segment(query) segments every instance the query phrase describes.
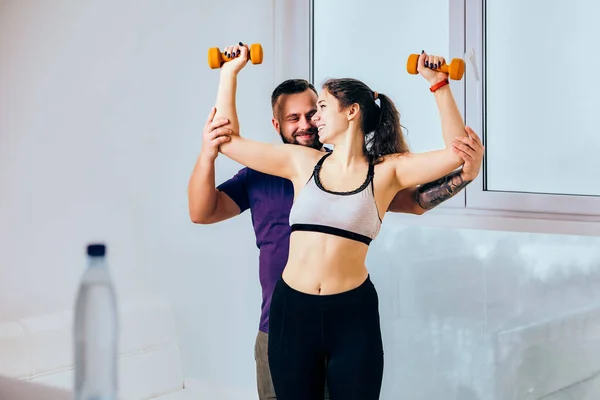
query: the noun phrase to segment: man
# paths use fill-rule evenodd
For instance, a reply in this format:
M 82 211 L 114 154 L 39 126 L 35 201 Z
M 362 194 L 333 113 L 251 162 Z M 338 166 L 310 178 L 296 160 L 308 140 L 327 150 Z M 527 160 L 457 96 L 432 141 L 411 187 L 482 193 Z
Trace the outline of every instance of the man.
M 285 179 L 246 168 L 241 169 L 235 176 L 215 188 L 214 162 L 219 152 L 218 146 L 229 138 L 220 132 L 218 124 L 211 122 L 215 113 L 214 108 L 204 128 L 202 149 L 189 182 L 189 213 L 193 223 L 210 224 L 231 218 L 247 209 L 251 210 L 257 245 L 260 250 L 259 261 L 259 277 L 262 290 L 262 311 L 258 333 L 255 344 L 255 354 L 258 392 L 260 400 L 275 399 L 268 363 L 267 348 L 269 323 L 268 319 L 272 292 L 287 262 L 290 236 L 289 215 L 294 195 L 292 183 Z M 396 195 L 387 211 L 417 214 L 422 214 L 448 199 L 460 191 L 478 175 L 484 148 L 475 132 L 467 128 L 469 137 L 453 142 L 454 150 L 465 160 L 462 168 L 437 181 L 415 188 L 403 190 Z M 317 92 L 309 82 L 301 79 L 283 81 L 273 92 L 271 100 L 273 112 L 272 124 L 284 143 L 306 146 L 326 151 L 319 141 L 316 127 L 310 119 L 316 111 Z

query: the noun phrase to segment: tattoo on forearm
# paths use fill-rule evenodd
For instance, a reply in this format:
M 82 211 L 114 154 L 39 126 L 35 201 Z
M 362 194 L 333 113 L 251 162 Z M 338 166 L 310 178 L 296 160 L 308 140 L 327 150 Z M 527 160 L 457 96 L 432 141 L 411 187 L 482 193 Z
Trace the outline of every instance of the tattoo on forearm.
M 466 181 L 462 179 L 460 170 L 457 170 L 435 181 L 420 186 L 415 192 L 414 197 L 419 206 L 426 210 L 430 210 L 452 197 L 461 190 L 468 185 L 471 181 Z

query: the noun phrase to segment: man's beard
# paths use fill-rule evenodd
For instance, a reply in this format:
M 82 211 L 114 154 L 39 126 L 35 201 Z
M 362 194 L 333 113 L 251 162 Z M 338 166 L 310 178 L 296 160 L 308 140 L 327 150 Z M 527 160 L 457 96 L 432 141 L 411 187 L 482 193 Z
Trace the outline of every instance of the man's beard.
M 301 131 L 292 136 L 292 140 L 291 141 L 286 138 L 280 128 L 279 133 L 281 138 L 284 143 L 289 144 L 294 144 L 303 146 L 320 150 L 322 147 L 322 143 L 319 141 L 318 132 L 316 129 L 313 131 Z M 303 134 L 303 133 L 307 133 L 312 134 L 313 140 L 311 144 L 307 145 L 302 144 L 297 141 L 296 136 Z

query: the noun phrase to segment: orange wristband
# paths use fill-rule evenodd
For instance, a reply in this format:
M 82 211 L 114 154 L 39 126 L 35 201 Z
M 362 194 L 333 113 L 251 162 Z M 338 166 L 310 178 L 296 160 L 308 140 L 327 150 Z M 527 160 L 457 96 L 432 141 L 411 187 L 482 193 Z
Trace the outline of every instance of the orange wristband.
M 444 80 L 439 82 L 431 86 L 430 89 L 431 92 L 434 92 L 440 88 L 444 86 L 449 84 L 448 78 Z

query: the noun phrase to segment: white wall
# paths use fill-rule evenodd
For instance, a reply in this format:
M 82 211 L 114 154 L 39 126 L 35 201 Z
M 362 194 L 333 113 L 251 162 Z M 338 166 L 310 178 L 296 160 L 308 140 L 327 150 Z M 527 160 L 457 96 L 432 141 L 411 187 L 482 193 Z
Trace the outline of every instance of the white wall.
M 265 64 L 246 68 L 240 80 L 239 113 L 248 135 L 260 140 L 273 140 L 268 97 L 274 85 L 272 1 L 237 2 L 145 1 L 143 7 L 133 2 L 46 2 L 7 0 L 0 3 L 0 319 L 10 319 L 71 306 L 77 281 L 84 265 L 84 244 L 92 239 L 108 241 L 110 260 L 120 297 L 150 290 L 166 294 L 175 306 L 185 374 L 216 386 L 255 387 L 253 345 L 258 323 L 260 300 L 257 272 L 257 251 L 248 214 L 216 226 L 193 226 L 187 218 L 186 182 L 200 147 L 201 129 L 214 98 L 219 73 L 207 69 L 206 48 L 244 40 L 264 44 Z M 590 399 L 599 384 L 592 379 L 561 393 L 557 388 L 584 380 L 597 371 L 598 319 L 595 313 L 600 299 L 600 238 L 477 230 L 406 227 L 400 217 L 387 215 L 380 237 L 373 243 L 367 263 L 379 292 L 386 357 L 383 399 L 503 400 L 540 397 L 547 392 L 553 400 L 575 393 L 578 399 Z M 219 157 L 217 181 L 231 176 L 239 166 Z M 401 18 L 411 19 L 409 6 Z
M 269 96 L 273 86 L 273 8 L 270 0 L 247 2 L 220 1 L 132 2 L 3 0 L 0 4 L 0 319 L 9 319 L 72 306 L 77 282 L 85 265 L 84 246 L 91 239 L 108 242 L 109 259 L 120 297 L 152 289 L 167 295 L 175 306 L 186 374 L 216 384 L 254 387 L 253 343 L 257 331 L 260 306 L 256 250 L 248 215 L 216 227 L 193 226 L 187 216 L 187 181 L 200 148 L 202 128 L 215 97 L 219 73 L 207 67 L 207 48 L 241 41 L 262 43 L 266 58 L 261 66 L 248 65 L 239 82 L 240 117 L 248 135 L 264 141 L 273 137 Z M 219 157 L 217 178 L 220 182 L 233 174 L 240 166 Z
M 371 247 L 368 263 L 374 282 L 380 293 L 380 305 L 386 360 L 383 398 L 475 400 L 536 399 L 554 392 L 553 400 L 569 400 L 566 388 L 584 383 L 600 370 L 600 365 L 595 355 L 600 351 L 600 238 L 477 230 L 464 230 L 421 227 L 403 227 L 401 218 L 388 215 L 378 239 Z M 577 399 L 595 399 L 599 394 L 596 383 L 585 396 L 581 395 Z

